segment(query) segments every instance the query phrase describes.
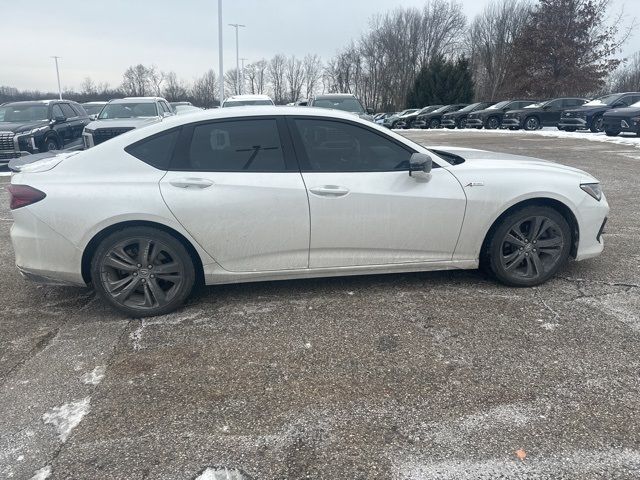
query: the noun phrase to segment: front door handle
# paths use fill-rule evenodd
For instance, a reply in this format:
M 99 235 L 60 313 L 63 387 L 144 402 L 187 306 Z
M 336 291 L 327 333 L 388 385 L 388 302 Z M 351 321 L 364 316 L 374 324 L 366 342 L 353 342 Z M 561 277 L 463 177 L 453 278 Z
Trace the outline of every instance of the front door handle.
M 345 187 L 333 185 L 322 185 L 324 186 L 313 187 L 309 189 L 311 193 L 319 196 L 332 197 L 340 197 L 344 196 L 348 194 L 350 190 Z
M 173 186 L 181 188 L 192 188 L 203 189 L 211 186 L 215 183 L 210 180 L 202 178 L 184 178 L 170 181 L 169 183 Z

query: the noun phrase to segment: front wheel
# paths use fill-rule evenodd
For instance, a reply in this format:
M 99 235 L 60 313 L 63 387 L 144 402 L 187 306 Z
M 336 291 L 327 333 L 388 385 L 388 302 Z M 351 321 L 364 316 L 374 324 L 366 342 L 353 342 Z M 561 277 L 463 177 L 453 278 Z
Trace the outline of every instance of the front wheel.
M 537 117 L 528 117 L 525 119 L 524 126 L 524 130 L 528 131 L 532 131 L 537 130 L 540 128 L 540 122 Z
M 92 259 L 91 266 L 91 278 L 95 289 L 105 300 L 117 309 L 133 317 L 145 317 L 165 314 L 176 310 L 190 294 L 195 282 L 195 269 L 191 257 L 183 244 L 170 234 L 154 228 L 144 227 L 131 227 L 111 233 L 100 243 Z
M 564 265 L 570 254 L 572 239 L 571 230 L 567 221 L 558 211 L 549 207 L 532 206 L 520 209 L 506 216 L 496 227 L 487 243 L 483 263 L 499 280 L 509 286 L 526 287 L 538 285 L 548 280 Z
M 466 118 L 461 118 L 458 122 L 457 128 L 461 129 L 465 129 L 466 128 L 466 124 L 467 120 Z
M 45 139 L 44 143 L 45 151 L 55 151 L 59 149 L 60 148 L 59 143 L 55 136 L 54 135 L 50 135 Z
M 440 127 L 440 121 L 437 119 L 432 119 L 429 123 L 429 128 L 432 129 L 436 129 Z
M 590 128 L 591 132 L 595 133 L 599 133 L 603 131 L 604 129 L 604 123 L 603 116 L 601 115 L 597 115 L 593 120 Z
M 487 120 L 485 128 L 493 130 L 498 129 L 500 125 L 500 120 L 496 117 L 491 117 Z
M 613 137 L 617 136 L 622 132 L 619 130 L 605 129 L 605 132 L 606 136 Z

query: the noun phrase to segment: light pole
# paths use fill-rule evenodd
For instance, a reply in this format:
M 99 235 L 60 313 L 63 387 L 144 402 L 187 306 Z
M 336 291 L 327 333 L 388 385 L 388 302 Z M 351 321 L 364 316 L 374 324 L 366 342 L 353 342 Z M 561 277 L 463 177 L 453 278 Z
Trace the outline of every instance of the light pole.
M 247 26 L 246 25 L 240 24 L 229 24 L 229 26 L 231 26 L 235 28 L 236 36 L 236 84 L 239 88 L 239 38 L 238 34 L 240 26 L 241 27 L 243 28 Z
M 222 11 L 222 0 L 218 0 L 218 29 L 219 51 L 219 87 L 220 103 L 220 107 L 222 107 L 222 103 L 224 99 L 224 91 L 223 50 L 223 35 L 222 28 L 223 30 Z
M 241 71 L 239 89 L 239 93 L 242 94 L 244 89 L 245 78 L 244 74 L 245 64 L 244 62 L 249 59 L 245 58 L 240 58 L 241 64 Z
M 55 56 L 50 57 L 55 60 L 55 61 L 57 80 L 59 95 L 59 99 L 62 100 L 62 96 L 60 78 L 58 62 L 58 59 L 62 57 Z

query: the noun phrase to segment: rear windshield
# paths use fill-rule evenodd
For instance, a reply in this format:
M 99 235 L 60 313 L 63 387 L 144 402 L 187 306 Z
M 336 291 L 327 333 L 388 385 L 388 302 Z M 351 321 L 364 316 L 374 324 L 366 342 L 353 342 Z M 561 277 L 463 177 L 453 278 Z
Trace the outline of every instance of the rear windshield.
M 153 117 L 158 116 L 155 103 L 115 103 L 107 104 L 102 110 L 99 115 L 98 119 L 134 118 L 139 117 Z

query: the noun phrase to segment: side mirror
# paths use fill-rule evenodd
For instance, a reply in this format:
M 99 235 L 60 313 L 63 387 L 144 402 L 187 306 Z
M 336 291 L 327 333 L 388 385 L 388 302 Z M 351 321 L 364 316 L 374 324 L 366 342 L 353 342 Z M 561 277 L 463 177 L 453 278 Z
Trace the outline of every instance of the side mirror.
M 366 108 L 366 113 L 370 115 L 371 115 L 375 114 L 375 110 L 369 107 Z
M 89 114 L 89 118 L 92 122 L 93 121 L 97 120 L 97 114 L 91 114 L 90 116 Z
M 162 117 L 165 118 L 173 115 L 172 113 L 168 112 L 163 112 Z
M 55 124 L 56 123 L 61 123 L 65 121 L 66 119 L 65 117 L 60 115 L 56 115 L 53 119 Z
M 424 179 L 429 178 L 432 167 L 432 160 L 430 156 L 426 154 L 422 153 L 413 153 L 410 158 L 409 170 L 409 174 L 411 177 Z

